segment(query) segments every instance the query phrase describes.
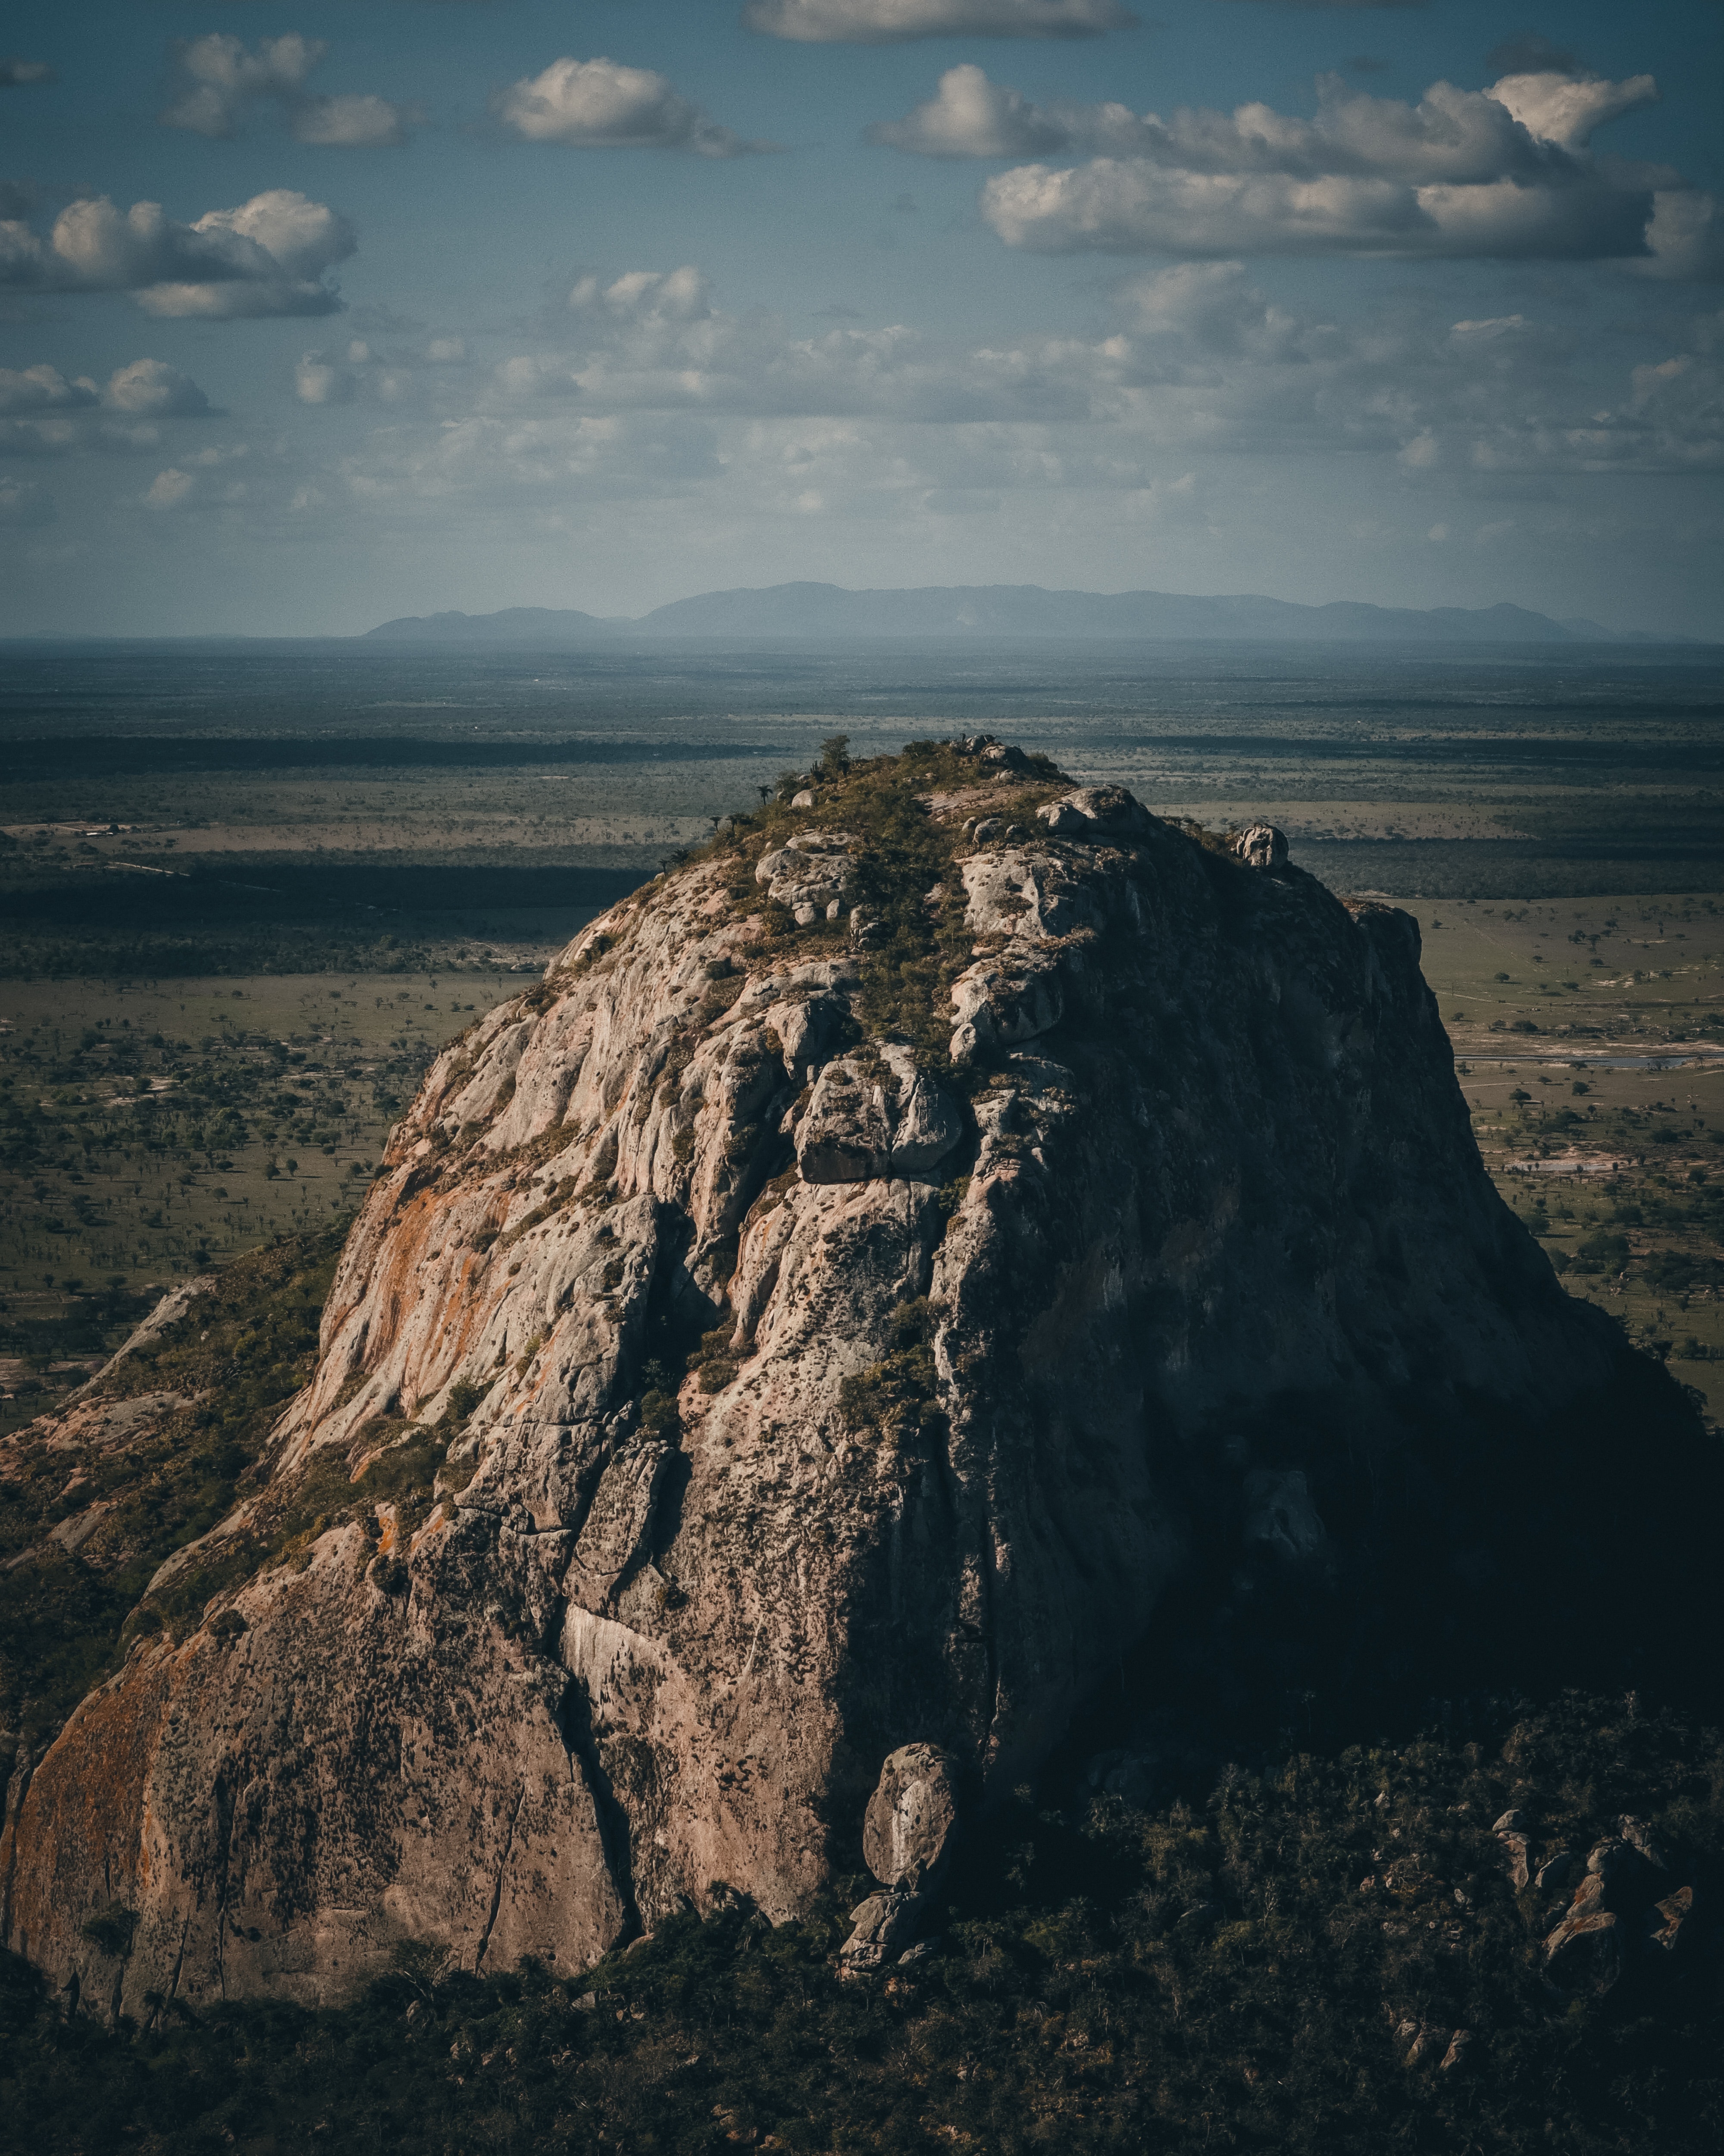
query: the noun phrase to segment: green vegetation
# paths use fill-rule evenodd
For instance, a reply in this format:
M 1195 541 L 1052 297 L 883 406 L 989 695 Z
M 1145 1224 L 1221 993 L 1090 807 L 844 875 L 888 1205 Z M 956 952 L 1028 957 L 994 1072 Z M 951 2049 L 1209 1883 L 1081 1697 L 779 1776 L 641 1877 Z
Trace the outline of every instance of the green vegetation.
M 434 1052 L 516 984 L 495 972 L 474 976 L 318 976 L 111 984 L 0 983 L 0 1431 L 35 1414 L 119 1337 L 163 1287 L 280 1235 L 304 1234 L 355 1207 L 384 1143 Z
M 1068 783 L 1049 757 L 1034 755 L 1016 773 L 1006 773 L 957 753 L 944 742 L 911 742 L 898 755 L 858 760 L 849 757 L 846 736 L 827 742 L 815 772 L 785 773 L 757 812 L 736 814 L 700 855 L 721 862 L 734 907 L 763 923 L 761 949 L 793 948 L 800 957 L 856 952 L 861 968 L 861 1020 L 869 1035 L 911 1045 L 923 1068 L 949 1074 L 949 984 L 971 960 L 975 937 L 964 926 L 965 893 L 952 859 L 966 844 L 960 816 L 930 814 L 928 798 L 987 790 L 1005 793 L 1008 806 L 993 809 L 1024 823 Z M 821 921 L 798 929 L 785 910 L 767 900 L 753 874 L 761 856 L 803 830 L 815 829 L 846 831 L 858 840 L 854 881 L 846 901 L 865 927 L 858 946 L 850 921 Z M 814 807 L 799 811 L 790 802 L 805 785 L 818 789 Z
M 1724 1418 L 1724 1056 L 1695 1061 L 1695 1050 L 1721 1045 L 1717 1023 L 1724 1007 L 1724 915 L 1710 898 L 1679 896 L 1412 906 L 1422 925 L 1424 970 L 1447 1020 L 1482 1156 L 1501 1194 L 1544 1245 L 1570 1291 L 1607 1310 L 1634 1341 L 1701 1397 L 1715 1425 Z
M 932 1353 L 933 1317 L 926 1296 L 897 1304 L 890 1316 L 895 1347 L 885 1358 L 865 1371 L 845 1377 L 840 1382 L 839 1406 L 841 1416 L 851 1428 L 935 1436 L 945 1430 L 945 1417 L 936 1405 L 936 1376 Z
M 54 1733 L 83 1694 L 114 1668 L 136 1632 L 200 1613 L 209 1589 L 192 1604 L 192 1574 L 182 1573 L 140 1612 L 137 1606 L 157 1568 L 175 1551 L 208 1532 L 256 1482 L 276 1419 L 315 1368 L 320 1316 L 346 1224 L 343 1219 L 307 1236 L 250 1254 L 224 1270 L 182 1317 L 117 1364 L 94 1397 L 115 1419 L 112 1440 L 100 1414 L 60 1424 L 51 1443 L 20 1432 L 0 1453 L 0 1727 L 33 1743 Z M 87 1527 L 71 1548 L 50 1537 L 64 1522 Z
M 1543 1712 L 1511 1711 L 1480 1742 L 1454 1734 L 1229 1766 L 1186 1798 L 1144 1810 L 1079 1784 L 1054 1806 L 1024 1790 L 972 1835 L 945 1892 L 938 1948 L 911 1969 L 844 1981 L 834 1963 L 859 1876 L 799 1922 L 773 1928 L 731 1895 L 709 1919 L 670 1918 L 649 1943 L 568 1980 L 535 1965 L 482 1981 L 414 1950 L 348 2007 L 314 2011 L 276 2001 L 196 2011 L 160 2001 L 145 2028 L 60 2014 L 25 1964 L 8 1958 L 0 1975 L 0 2098 L 18 2144 L 39 2152 L 372 2149 L 429 2155 L 606 2148 L 664 2156 L 754 2147 L 914 2156 L 954 2148 L 1003 2156 L 1049 2152 L 1273 2150 L 1280 2156 L 1487 2150 L 1513 2156 L 1711 2156 L 1724 2131 L 1724 2041 L 1718 1958 L 1697 1941 L 1647 1958 L 1602 1999 L 1555 1997 L 1542 1984 L 1539 1943 L 1558 1895 L 1514 1892 L 1490 1825 L 1510 1804 L 1531 1815 L 1539 1841 L 1587 1849 L 1629 1810 L 1650 1820 L 1670 1855 L 1672 1880 L 1716 1881 L 1724 1854 L 1724 1752 L 1717 1735 L 1629 1700 L 1568 1697 Z M 1471 2031 L 1459 2064 L 1440 2067 L 1455 2030 Z M 1411 2064 L 1408 2022 L 1438 2032 Z M 124 1953 L 125 1912 L 112 1911 L 109 1952 Z

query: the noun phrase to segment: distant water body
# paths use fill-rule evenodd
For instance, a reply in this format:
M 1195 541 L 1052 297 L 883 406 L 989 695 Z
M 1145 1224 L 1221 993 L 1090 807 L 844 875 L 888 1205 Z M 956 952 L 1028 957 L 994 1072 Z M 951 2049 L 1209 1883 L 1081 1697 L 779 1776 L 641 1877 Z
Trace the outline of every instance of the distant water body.
M 1439 896 L 1724 890 L 1724 667 L 1715 650 L 1693 647 L 1434 649 L 1225 644 L 996 646 L 983 655 L 934 645 L 572 652 L 398 650 L 351 644 L 0 644 L 0 782 L 38 815 L 41 787 L 93 772 L 459 769 L 464 766 L 570 774 L 595 803 L 676 766 L 681 790 L 714 811 L 748 803 L 783 767 L 805 766 L 824 736 L 843 730 L 862 755 L 921 737 L 985 731 L 1047 752 L 1080 778 L 1126 783 L 1153 806 L 1216 821 L 1241 813 L 1285 816 L 1297 860 L 1341 888 Z

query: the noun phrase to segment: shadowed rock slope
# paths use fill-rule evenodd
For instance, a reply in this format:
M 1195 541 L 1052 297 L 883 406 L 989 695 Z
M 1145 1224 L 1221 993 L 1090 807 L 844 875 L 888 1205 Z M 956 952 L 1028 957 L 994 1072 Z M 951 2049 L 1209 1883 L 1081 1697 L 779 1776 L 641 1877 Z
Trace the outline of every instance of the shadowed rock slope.
M 325 1311 L 316 1374 L 285 1414 L 263 1486 L 156 1575 L 124 1668 L 84 1702 L 34 1770 L 14 1774 L 1 1859 L 7 1941 L 50 1973 L 139 2013 L 146 1994 L 339 1996 L 410 1938 L 487 1973 L 535 1954 L 567 1972 L 727 1883 L 776 1917 L 795 1912 L 854 1856 L 865 1800 L 886 1753 L 912 1741 L 942 1747 L 982 1804 L 1025 1779 L 1166 1610 L 1183 1608 L 1215 1684 L 1301 1680 L 1301 1644 L 1323 1643 L 1318 1684 L 1361 1684 L 1462 1628 L 1582 1636 L 1625 1568 L 1622 1503 L 1594 1519 L 1589 1429 L 1631 1413 L 1642 1478 L 1672 1476 L 1698 1433 L 1675 1389 L 1561 1287 L 1482 1172 L 1408 916 L 1336 900 L 1261 826 L 1231 850 L 983 739 L 817 773 L 616 908 L 434 1065 L 349 1238 Z

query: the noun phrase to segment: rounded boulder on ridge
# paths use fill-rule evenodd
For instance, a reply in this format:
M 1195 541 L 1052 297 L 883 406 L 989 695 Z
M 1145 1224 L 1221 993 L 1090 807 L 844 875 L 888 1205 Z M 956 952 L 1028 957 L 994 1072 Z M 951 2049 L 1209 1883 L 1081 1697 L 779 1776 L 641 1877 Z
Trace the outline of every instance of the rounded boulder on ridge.
M 865 1815 L 863 1840 L 865 1859 L 871 1873 L 885 1885 L 917 1891 L 939 1870 L 952 1850 L 957 1826 L 957 1794 L 952 1764 L 947 1754 L 931 1744 L 919 1743 L 901 1748 L 888 1756 Z

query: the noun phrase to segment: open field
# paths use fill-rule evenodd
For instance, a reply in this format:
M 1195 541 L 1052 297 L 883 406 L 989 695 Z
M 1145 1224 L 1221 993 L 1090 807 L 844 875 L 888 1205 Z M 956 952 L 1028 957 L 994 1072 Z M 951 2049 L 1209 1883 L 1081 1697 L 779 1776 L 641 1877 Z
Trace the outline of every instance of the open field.
M 1571 1291 L 1599 1304 L 1706 1399 L 1709 1419 L 1724 1423 L 1724 911 L 1710 897 L 1673 896 L 1559 902 L 1411 904 L 1424 935 L 1424 966 L 1450 1035 L 1483 1158 L 1504 1196 L 1542 1240 Z
M 0 1405 L 0 1425 L 40 1406 L 39 1386 L 83 1375 L 44 1367 L 96 1355 L 150 1292 L 277 1237 L 308 1232 L 355 1209 L 388 1131 L 436 1050 L 510 990 L 505 974 L 285 976 L 166 984 L 0 982 L 0 1383 L 14 1399 Z

